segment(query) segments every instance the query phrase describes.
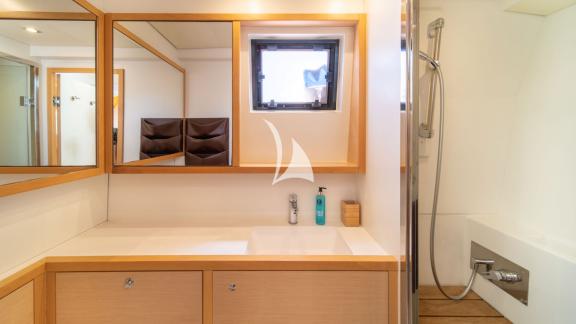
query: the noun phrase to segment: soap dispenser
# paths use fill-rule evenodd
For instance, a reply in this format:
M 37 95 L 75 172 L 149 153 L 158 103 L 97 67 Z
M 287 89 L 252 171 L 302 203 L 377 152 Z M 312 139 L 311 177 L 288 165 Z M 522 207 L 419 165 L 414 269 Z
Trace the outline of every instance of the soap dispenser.
M 316 209 L 315 213 L 316 219 L 316 224 L 319 225 L 325 225 L 326 220 L 326 216 L 325 209 L 326 211 L 325 200 L 325 196 L 323 192 L 323 190 L 328 189 L 324 187 L 319 187 L 318 193 L 316 196 Z

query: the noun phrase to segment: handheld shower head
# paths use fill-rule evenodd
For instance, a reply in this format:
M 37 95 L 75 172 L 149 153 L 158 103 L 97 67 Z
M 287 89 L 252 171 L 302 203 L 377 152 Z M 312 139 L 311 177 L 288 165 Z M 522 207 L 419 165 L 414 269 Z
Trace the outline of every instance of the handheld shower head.
M 428 29 L 428 37 L 431 38 L 435 38 L 438 31 L 440 31 L 444 26 L 444 22 L 445 22 L 443 18 L 438 18 L 430 23 L 428 26 L 427 31 Z
M 432 52 L 429 54 L 422 52 L 418 53 L 420 58 L 430 63 L 431 67 L 436 71 L 431 74 L 430 79 L 427 103 L 426 116 L 426 121 L 420 125 L 420 136 L 424 138 L 431 138 L 433 134 L 432 128 L 434 116 L 434 107 L 436 92 L 436 75 L 441 74 L 439 61 L 441 40 L 442 36 L 442 31 L 445 21 L 443 18 L 438 18 L 430 23 L 427 28 L 428 38 L 432 41 L 430 43 Z

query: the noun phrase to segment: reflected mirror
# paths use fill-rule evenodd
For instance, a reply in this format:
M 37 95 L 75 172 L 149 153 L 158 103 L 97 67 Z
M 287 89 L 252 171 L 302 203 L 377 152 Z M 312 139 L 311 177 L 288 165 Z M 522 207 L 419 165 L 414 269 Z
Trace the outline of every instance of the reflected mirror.
M 120 166 L 229 166 L 231 159 L 232 69 L 232 25 L 226 22 L 170 22 L 116 21 L 113 26 L 114 62 L 113 138 L 114 164 Z
M 96 80 L 95 73 L 96 51 L 96 17 L 71 0 L 46 1 L 30 0 L 18 0 L 0 3 L 0 11 L 19 11 L 21 16 L 26 16 L 21 11 L 33 12 L 34 20 L 18 19 L 9 19 L 11 13 L 4 13 L 5 19 L 0 19 L 0 183 L 3 184 L 80 170 L 97 166 L 96 119 Z

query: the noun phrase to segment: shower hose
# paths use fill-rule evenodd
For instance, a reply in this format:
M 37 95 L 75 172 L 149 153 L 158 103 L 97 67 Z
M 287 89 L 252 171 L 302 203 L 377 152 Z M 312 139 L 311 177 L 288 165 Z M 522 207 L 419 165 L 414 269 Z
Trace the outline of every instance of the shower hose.
M 436 284 L 441 293 L 449 299 L 454 300 L 462 300 L 469 292 L 473 284 L 481 262 L 474 262 L 473 269 L 469 279 L 464 290 L 461 294 L 453 296 L 448 294 L 440 283 L 437 273 L 435 258 L 435 240 L 437 217 L 438 201 L 442 168 L 443 143 L 444 139 L 444 124 L 445 102 L 445 89 L 444 80 L 441 67 L 439 62 L 423 52 L 420 52 L 420 57 L 428 62 L 432 65 L 434 73 L 438 80 L 440 95 L 439 126 L 438 131 L 438 147 L 433 201 L 431 218 L 429 252 L 433 277 Z

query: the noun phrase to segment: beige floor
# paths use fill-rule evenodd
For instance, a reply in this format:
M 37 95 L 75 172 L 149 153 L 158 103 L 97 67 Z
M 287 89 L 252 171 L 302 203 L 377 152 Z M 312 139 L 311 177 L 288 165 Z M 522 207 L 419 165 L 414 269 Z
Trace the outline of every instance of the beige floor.
M 473 292 L 469 293 L 464 300 L 458 301 L 452 301 L 443 296 L 435 286 L 420 286 L 419 316 L 420 315 L 420 324 L 509 324 L 511 322 L 505 318 L 497 311 Z M 456 294 L 462 291 L 462 287 L 447 287 L 448 294 Z

